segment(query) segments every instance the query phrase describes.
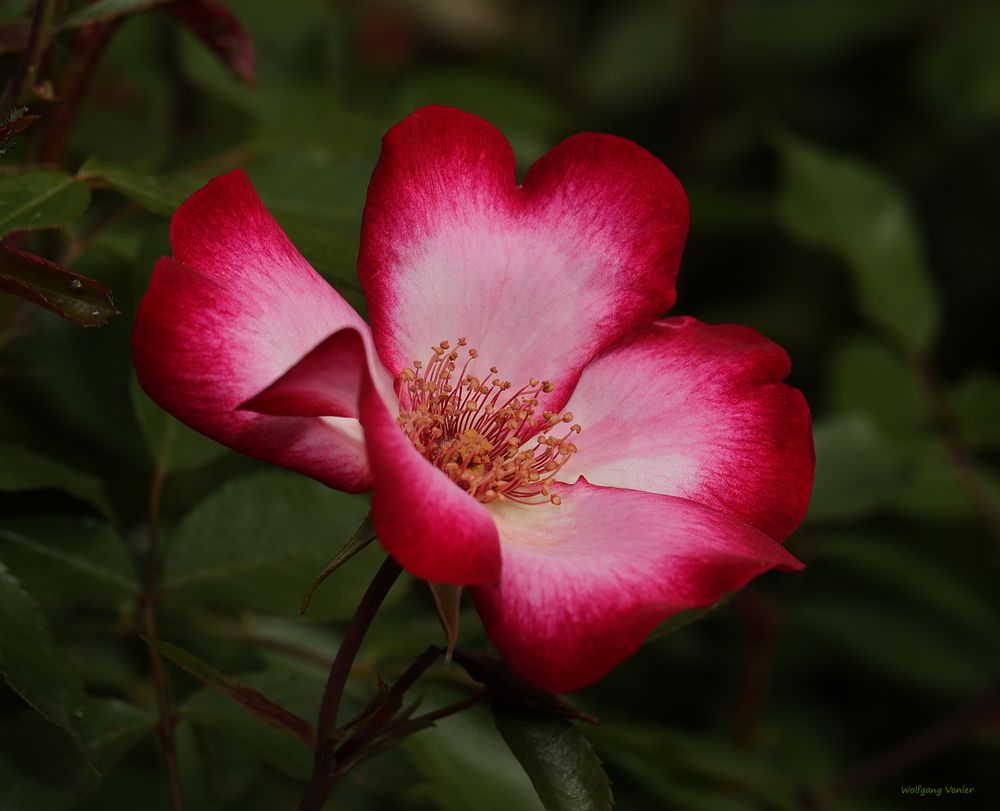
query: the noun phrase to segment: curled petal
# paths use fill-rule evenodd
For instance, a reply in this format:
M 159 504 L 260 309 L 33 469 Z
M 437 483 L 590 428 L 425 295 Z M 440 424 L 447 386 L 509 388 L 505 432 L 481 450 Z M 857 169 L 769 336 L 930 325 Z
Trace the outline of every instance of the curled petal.
M 710 326 L 690 318 L 674 318 L 643 327 L 602 353 L 586 368 L 567 406 L 584 429 L 578 441 L 579 450 L 560 473 L 560 480 L 571 482 L 581 475 L 594 484 L 680 496 L 729 513 L 767 533 L 780 542 L 803 520 L 813 481 L 814 456 L 808 406 L 800 392 L 780 382 L 790 371 L 787 353 L 752 329 L 731 325 Z
M 500 551 L 496 527 L 489 512 L 416 451 L 413 445 L 400 429 L 386 400 L 394 407 L 398 406 L 381 368 L 358 329 L 349 328 L 330 335 L 277 380 L 242 406 L 272 414 L 320 414 L 353 406 L 359 415 L 364 434 L 372 479 L 373 519 L 380 542 L 404 568 L 418 577 L 437 583 L 469 584 L 497 582 L 500 571 Z
M 512 667 L 540 687 L 556 692 L 570 692 L 591 684 L 636 651 L 653 628 L 668 616 L 683 610 L 707 606 L 771 568 L 800 569 L 802 564 L 767 535 L 725 514 L 684 499 L 636 491 L 592 486 L 582 481 L 573 486 L 557 485 L 562 505 L 527 507 L 507 505 L 495 511 L 501 538 L 503 565 L 500 585 L 469 589 L 495 647 Z
M 185 423 L 242 453 L 301 472 L 339 489 L 357 493 L 370 487 L 370 477 L 356 414 L 341 413 L 342 419 L 263 416 L 236 408 L 275 379 L 330 332 L 348 326 L 366 333 L 364 321 L 302 258 L 266 210 L 244 174 L 238 171 L 217 178 L 189 198 L 176 212 L 170 226 L 173 257 L 159 260 L 137 314 L 132 343 L 135 366 L 141 385 L 156 402 Z

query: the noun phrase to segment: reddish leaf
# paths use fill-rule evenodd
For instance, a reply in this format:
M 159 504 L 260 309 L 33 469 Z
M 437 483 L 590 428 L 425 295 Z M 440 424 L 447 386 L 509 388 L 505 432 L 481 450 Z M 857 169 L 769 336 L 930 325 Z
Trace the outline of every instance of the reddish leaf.
M 0 26 L 0 54 L 15 53 L 20 53 L 27 47 L 30 28 L 30 24 L 27 20 L 5 23 Z
M 146 643 L 165 657 L 204 683 L 225 693 L 260 720 L 297 738 L 311 748 L 315 747 L 315 729 L 307 722 L 295 714 L 269 699 L 258 691 L 240 683 L 210 666 L 192 654 L 172 644 L 160 639 L 145 639 Z
M 36 115 L 23 115 L 0 123 L 0 143 L 13 135 L 24 131 L 34 124 L 40 117 Z
M 227 5 L 217 0 L 177 0 L 165 6 L 164 10 L 187 28 L 218 56 L 248 86 L 256 86 L 256 57 L 253 42 L 241 21 Z
M 0 246 L 0 289 L 42 306 L 69 320 L 84 326 L 101 326 L 119 312 L 115 306 L 109 289 L 95 280 L 74 273 L 66 268 L 30 253 Z

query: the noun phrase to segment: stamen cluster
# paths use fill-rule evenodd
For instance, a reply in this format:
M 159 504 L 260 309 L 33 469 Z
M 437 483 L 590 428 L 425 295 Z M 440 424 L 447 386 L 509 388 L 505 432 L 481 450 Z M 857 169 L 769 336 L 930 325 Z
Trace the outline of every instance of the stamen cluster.
M 538 412 L 540 394 L 554 390 L 552 382 L 533 379 L 511 394 L 512 384 L 498 377 L 498 369 L 490 366 L 490 376 L 482 380 L 468 371 L 478 356 L 476 348 L 465 349 L 468 340 L 460 337 L 454 350 L 446 340 L 434 347 L 426 365 L 418 360 L 400 374 L 400 411 L 397 422 L 419 452 L 480 502 L 508 500 L 527 504 L 560 503 L 560 496 L 549 493 L 556 474 L 578 448 L 569 439 L 582 430 L 570 413 Z M 570 425 L 560 438 L 550 432 L 559 424 Z M 462 349 L 467 356 L 461 370 L 456 372 Z

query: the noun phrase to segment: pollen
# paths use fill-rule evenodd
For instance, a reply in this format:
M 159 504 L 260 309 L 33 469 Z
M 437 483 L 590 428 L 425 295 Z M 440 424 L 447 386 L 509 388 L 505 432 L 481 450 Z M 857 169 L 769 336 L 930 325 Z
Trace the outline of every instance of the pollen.
M 400 374 L 400 413 L 396 421 L 419 452 L 479 502 L 509 501 L 527 504 L 562 503 L 559 496 L 550 492 L 556 476 L 578 447 L 570 440 L 582 430 L 569 412 L 539 411 L 539 395 L 554 391 L 553 382 L 533 378 L 515 391 L 511 382 L 501 378 L 497 366 L 489 367 L 489 375 L 481 379 L 470 371 L 480 353 L 460 337 L 454 347 L 446 340 L 433 347 L 426 363 L 416 360 Z

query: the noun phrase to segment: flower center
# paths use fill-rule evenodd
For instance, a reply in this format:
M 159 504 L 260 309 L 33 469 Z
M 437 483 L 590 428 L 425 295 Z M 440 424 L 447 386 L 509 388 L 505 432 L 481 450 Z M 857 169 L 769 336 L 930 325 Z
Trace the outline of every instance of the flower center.
M 537 412 L 540 394 L 554 390 L 552 382 L 533 379 L 512 394 L 512 384 L 498 377 L 497 367 L 490 367 L 490 376 L 482 380 L 468 372 L 472 361 L 478 357 L 477 349 L 467 348 L 466 338 L 460 338 L 454 350 L 446 340 L 434 347 L 426 365 L 418 360 L 400 373 L 400 411 L 397 422 L 419 452 L 477 500 L 484 502 L 509 500 L 527 504 L 560 503 L 560 497 L 549 492 L 557 472 L 578 448 L 569 439 L 582 430 L 571 413 Z M 561 423 L 569 426 L 561 437 L 550 432 Z M 462 349 L 467 356 L 460 372 L 456 372 Z

